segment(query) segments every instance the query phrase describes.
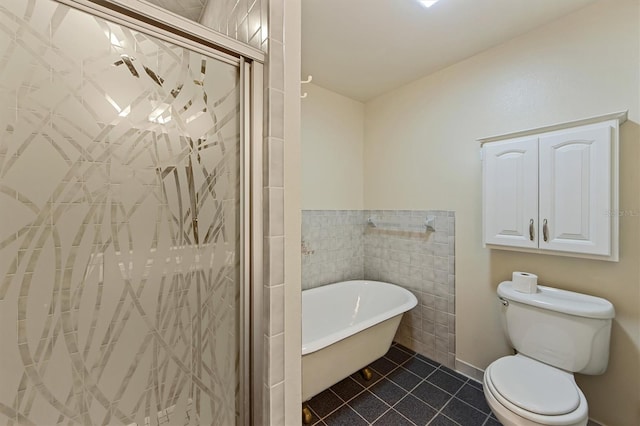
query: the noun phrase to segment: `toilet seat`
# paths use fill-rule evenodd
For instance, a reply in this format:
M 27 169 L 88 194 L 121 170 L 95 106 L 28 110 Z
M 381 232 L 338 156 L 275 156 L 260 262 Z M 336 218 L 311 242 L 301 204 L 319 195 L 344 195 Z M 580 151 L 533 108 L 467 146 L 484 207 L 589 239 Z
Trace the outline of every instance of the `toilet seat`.
M 491 371 L 491 380 L 496 391 L 511 403 L 527 411 L 542 415 L 561 415 L 575 411 L 580 402 L 579 394 L 575 382 L 569 374 L 524 357 L 517 357 L 513 356 L 499 359 L 494 364 Z
M 572 375 L 563 371 L 521 355 L 502 357 L 490 365 L 485 372 L 485 392 L 489 392 L 495 401 L 510 412 L 535 424 L 546 425 L 567 425 L 580 424 L 588 418 L 588 408 L 586 399 L 581 391 L 576 385 Z

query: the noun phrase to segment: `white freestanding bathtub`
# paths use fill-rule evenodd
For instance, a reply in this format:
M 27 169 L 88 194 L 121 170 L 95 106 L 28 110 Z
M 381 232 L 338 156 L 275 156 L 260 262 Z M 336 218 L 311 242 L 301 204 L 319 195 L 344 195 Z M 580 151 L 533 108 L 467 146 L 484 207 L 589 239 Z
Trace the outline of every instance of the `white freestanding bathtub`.
M 303 291 L 302 296 L 302 390 L 303 402 L 307 400 L 358 370 L 363 368 L 386 353 L 390 346 L 404 312 L 416 307 L 417 299 L 413 294 L 404 288 L 388 283 L 358 280 L 341 282 Z

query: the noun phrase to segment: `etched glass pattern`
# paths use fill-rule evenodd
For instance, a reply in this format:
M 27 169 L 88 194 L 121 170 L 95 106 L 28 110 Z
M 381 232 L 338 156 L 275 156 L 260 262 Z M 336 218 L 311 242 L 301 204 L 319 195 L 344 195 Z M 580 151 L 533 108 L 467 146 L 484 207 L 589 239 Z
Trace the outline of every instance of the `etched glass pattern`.
M 47 0 L 2 0 L 0 12 L 0 425 L 228 425 L 237 422 L 239 331 L 239 68 Z

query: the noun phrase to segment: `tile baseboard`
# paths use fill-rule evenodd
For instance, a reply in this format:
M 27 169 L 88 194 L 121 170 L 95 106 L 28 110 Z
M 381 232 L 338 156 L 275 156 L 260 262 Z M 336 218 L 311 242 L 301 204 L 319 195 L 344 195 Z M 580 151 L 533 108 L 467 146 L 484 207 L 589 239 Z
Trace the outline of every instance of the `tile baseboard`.
M 481 383 L 483 382 L 484 370 L 480 369 L 457 358 L 455 360 L 455 370 L 468 377 L 472 379 Z

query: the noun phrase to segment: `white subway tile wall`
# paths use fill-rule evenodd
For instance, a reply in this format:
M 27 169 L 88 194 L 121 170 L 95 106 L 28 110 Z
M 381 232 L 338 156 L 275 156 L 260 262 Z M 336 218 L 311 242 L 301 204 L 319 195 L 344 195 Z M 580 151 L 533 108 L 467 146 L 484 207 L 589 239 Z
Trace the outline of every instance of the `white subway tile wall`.
M 455 367 L 455 212 L 444 211 L 360 210 L 305 210 L 302 214 L 302 288 L 307 289 L 345 280 L 366 279 L 389 282 L 403 287 L 413 292 L 419 300 L 418 306 L 404 316 L 395 338 L 400 343 L 451 368 Z M 435 216 L 435 231 L 427 231 L 424 220 L 430 215 Z

